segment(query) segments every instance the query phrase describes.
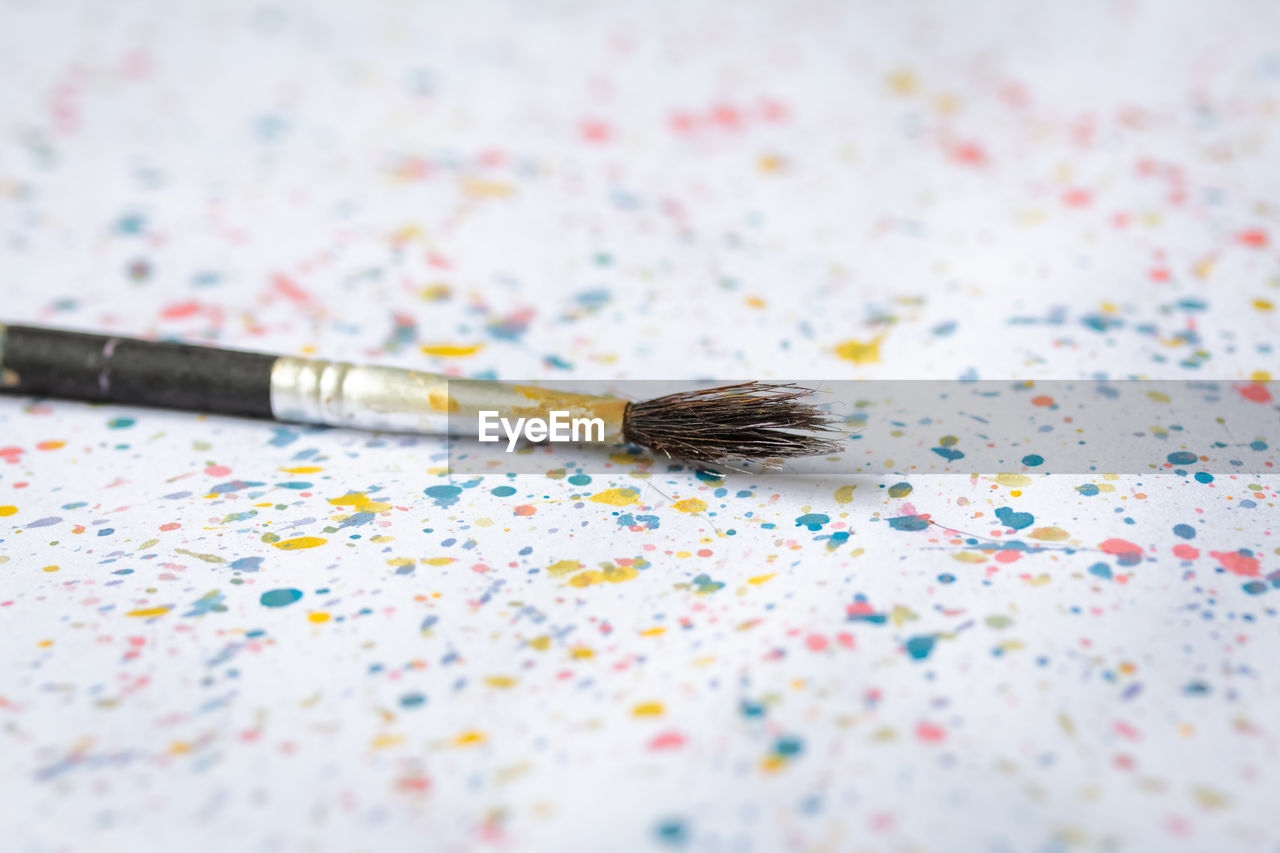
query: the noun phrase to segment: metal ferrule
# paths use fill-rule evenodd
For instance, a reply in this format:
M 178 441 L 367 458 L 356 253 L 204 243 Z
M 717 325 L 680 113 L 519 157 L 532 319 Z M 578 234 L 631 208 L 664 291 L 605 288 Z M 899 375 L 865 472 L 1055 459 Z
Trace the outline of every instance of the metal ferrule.
M 495 411 L 505 418 L 549 417 L 551 411 L 567 412 L 570 417 L 599 417 L 605 422 L 605 442 L 620 442 L 627 402 L 616 398 L 558 392 L 532 386 L 514 385 L 490 381 L 461 379 L 410 369 L 281 356 L 275 363 L 271 377 L 271 407 L 278 420 L 346 427 L 429 434 L 478 435 L 480 411 Z

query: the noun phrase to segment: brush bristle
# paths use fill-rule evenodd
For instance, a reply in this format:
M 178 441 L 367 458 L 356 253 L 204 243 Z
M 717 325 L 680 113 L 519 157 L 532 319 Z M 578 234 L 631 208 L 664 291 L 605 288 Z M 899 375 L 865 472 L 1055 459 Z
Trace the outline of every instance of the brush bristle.
M 830 415 L 811 403 L 801 402 L 814 391 L 797 385 L 752 382 L 669 395 L 629 405 L 623 436 L 631 442 L 668 457 L 713 464 L 736 461 L 761 462 L 766 468 L 777 467 L 776 459 L 840 453 L 843 444 L 823 436 L 841 432 Z

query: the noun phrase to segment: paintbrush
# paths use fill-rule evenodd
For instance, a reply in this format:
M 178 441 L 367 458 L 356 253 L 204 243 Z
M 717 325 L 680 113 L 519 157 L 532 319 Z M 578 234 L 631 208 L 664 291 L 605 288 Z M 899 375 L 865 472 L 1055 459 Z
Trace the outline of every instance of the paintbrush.
M 841 452 L 842 445 L 830 437 L 843 432 L 829 414 L 806 400 L 813 390 L 789 383 L 748 382 L 636 401 L 485 380 L 463 379 L 411 369 L 277 355 L 0 323 L 0 390 L 15 394 L 148 406 L 342 427 L 426 434 L 469 435 L 484 441 L 500 440 L 495 427 L 517 423 L 528 439 L 555 439 L 557 425 L 568 438 L 609 444 L 630 443 L 662 455 L 707 464 L 753 461 L 774 468 L 781 459 Z

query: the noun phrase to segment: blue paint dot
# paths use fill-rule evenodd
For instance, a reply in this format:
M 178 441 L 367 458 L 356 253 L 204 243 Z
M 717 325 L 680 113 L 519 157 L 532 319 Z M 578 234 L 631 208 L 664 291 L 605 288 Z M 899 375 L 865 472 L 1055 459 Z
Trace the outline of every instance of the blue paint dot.
M 1173 532 L 1178 536 L 1184 539 L 1194 539 L 1196 536 L 1196 532 L 1195 528 L 1187 524 L 1178 524 L 1173 527 Z
M 1038 454 L 1028 454 L 1022 458 L 1023 465 L 1031 467 L 1042 465 L 1044 461 L 1042 456 Z
M 404 708 L 408 709 L 420 707 L 426 703 L 427 699 L 422 693 L 409 693 L 404 695 L 400 699 L 400 705 Z
M 941 574 L 937 576 L 938 582 L 945 584 L 949 584 L 954 583 L 955 579 L 954 575 L 947 573 Z
M 1214 478 L 1212 475 L 1206 472 L 1197 472 L 1194 476 L 1195 480 L 1200 483 L 1205 484 L 1213 482 Z
M 491 490 L 491 494 L 498 497 L 507 497 L 516 494 L 516 489 L 510 486 L 503 485 L 495 488 Z
M 1198 457 L 1193 453 L 1185 451 L 1180 451 L 1172 453 L 1167 456 L 1167 460 L 1170 464 L 1177 465 L 1186 465 L 1193 464 L 1197 461 Z
M 1076 487 L 1077 492 L 1083 496 L 1094 496 L 1098 495 L 1100 491 L 1098 486 L 1094 484 L 1084 484 Z
M 1112 569 L 1105 563 L 1100 562 L 1092 565 L 1089 569 L 1090 574 L 1108 580 L 1112 578 Z

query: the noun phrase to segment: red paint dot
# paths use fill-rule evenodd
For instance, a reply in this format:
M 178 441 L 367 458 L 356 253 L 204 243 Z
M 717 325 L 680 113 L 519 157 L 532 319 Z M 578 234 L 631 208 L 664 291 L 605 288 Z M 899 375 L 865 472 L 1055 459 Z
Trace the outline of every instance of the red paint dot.
M 1237 235 L 1237 241 L 1244 246 L 1261 249 L 1266 247 L 1269 242 L 1268 235 L 1265 230 L 1258 228 L 1244 230 Z
M 1065 191 L 1062 198 L 1063 203 L 1070 207 L 1085 207 L 1091 204 L 1092 200 L 1091 193 L 1087 190 L 1076 188 Z
M 597 143 L 601 143 L 608 142 L 612 136 L 612 128 L 605 122 L 597 120 L 588 120 L 581 123 L 580 131 L 583 138 L 587 141 Z

